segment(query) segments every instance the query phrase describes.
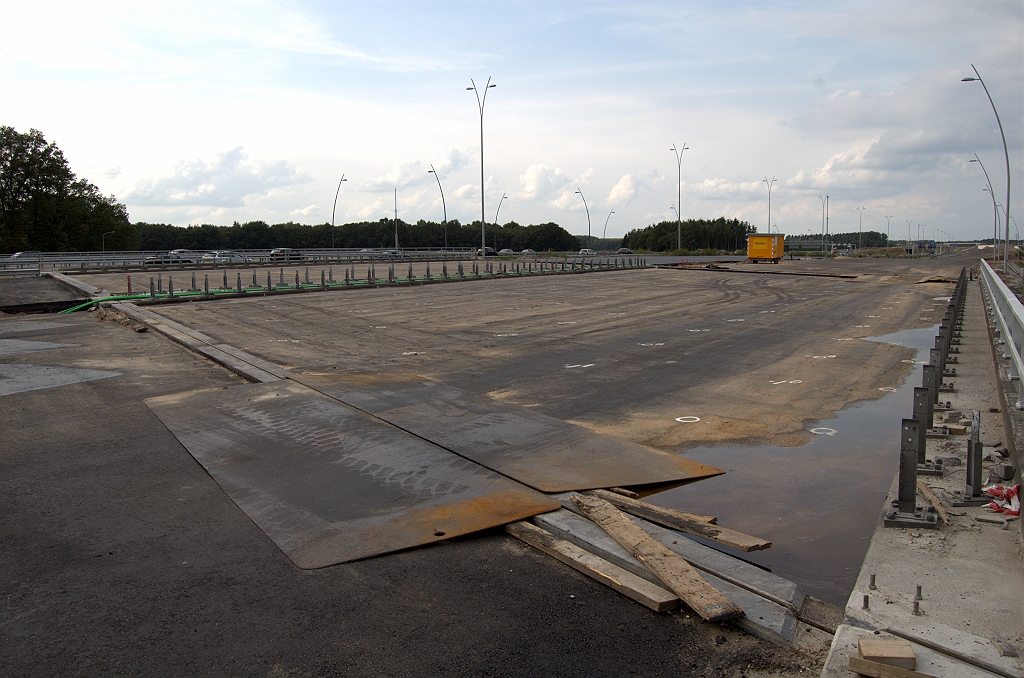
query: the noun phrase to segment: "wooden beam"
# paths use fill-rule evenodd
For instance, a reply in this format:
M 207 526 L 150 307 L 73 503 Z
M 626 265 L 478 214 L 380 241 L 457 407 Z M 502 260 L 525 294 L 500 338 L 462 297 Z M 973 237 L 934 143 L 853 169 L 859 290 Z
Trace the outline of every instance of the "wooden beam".
M 510 534 L 578 571 L 615 590 L 657 612 L 669 611 L 680 607 L 681 601 L 675 594 L 576 546 L 528 522 L 520 521 L 506 525 L 506 531 Z
M 691 534 L 746 552 L 761 550 L 772 547 L 772 542 L 715 525 L 699 519 L 714 518 L 709 516 L 701 516 L 655 506 L 642 501 L 632 499 L 603 490 L 593 490 L 586 493 L 604 500 L 621 510 L 664 526 Z
M 695 612 L 707 621 L 718 622 L 740 617 L 744 614 L 742 609 L 705 581 L 689 563 L 652 537 L 635 523 L 604 499 L 592 496 L 573 495 L 571 500 L 583 513 L 598 525 L 662 581 L 666 587 L 677 595 Z
M 924 479 L 917 479 L 917 488 L 928 501 L 934 506 L 946 525 L 950 526 L 950 520 L 947 511 L 938 498 L 927 485 Z
M 863 659 L 856 657 L 850 657 L 848 666 L 849 670 L 855 673 L 873 678 L 937 678 L 932 675 Z

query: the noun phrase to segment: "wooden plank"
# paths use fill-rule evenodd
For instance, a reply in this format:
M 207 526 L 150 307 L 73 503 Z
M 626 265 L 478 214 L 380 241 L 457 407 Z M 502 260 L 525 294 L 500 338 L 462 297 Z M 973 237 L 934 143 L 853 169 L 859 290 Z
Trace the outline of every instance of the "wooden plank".
M 935 678 L 937 677 L 915 671 L 863 659 L 856 657 L 850 657 L 848 667 L 850 671 L 873 678 Z
M 637 493 L 632 491 L 625 488 L 617 487 L 610 487 L 608 491 L 624 496 L 635 499 L 639 499 L 640 495 Z
M 916 656 L 910 642 L 902 638 L 864 637 L 858 639 L 858 652 L 861 659 L 867 660 L 911 670 L 916 669 Z
M 927 485 L 925 481 L 919 478 L 917 481 L 917 488 L 928 501 L 934 506 L 946 525 L 949 526 L 951 523 L 947 511 L 938 498 Z
M 689 563 L 655 539 L 608 502 L 600 498 L 591 496 L 573 495 L 572 500 L 574 504 L 662 581 L 668 589 L 674 592 L 692 609 L 705 620 L 715 622 L 723 621 L 743 616 L 743 610 L 705 581 Z
M 506 525 L 506 532 L 584 574 L 657 612 L 671 611 L 680 607 L 681 601 L 675 594 L 576 546 L 528 522 L 520 521 Z
M 761 550 L 771 548 L 772 542 L 708 523 L 697 518 L 710 518 L 659 507 L 603 490 L 594 490 L 587 493 L 604 500 L 621 510 L 664 526 L 691 534 L 746 552 Z

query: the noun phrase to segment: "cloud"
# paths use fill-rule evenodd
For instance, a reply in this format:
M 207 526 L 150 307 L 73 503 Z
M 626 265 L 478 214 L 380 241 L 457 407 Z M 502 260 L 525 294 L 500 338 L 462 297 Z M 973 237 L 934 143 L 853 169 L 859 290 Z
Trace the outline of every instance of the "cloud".
M 561 169 L 542 164 L 531 164 L 519 178 L 523 188 L 519 193 L 520 197 L 530 200 L 546 201 L 559 196 L 571 184 L 571 180 Z
M 428 174 L 431 164 L 418 160 L 406 160 L 394 166 L 392 170 L 377 178 L 369 180 L 364 183 L 364 189 L 371 192 L 386 191 L 420 185 L 428 182 L 433 183 L 433 178 Z M 457 149 L 451 148 L 442 153 L 433 164 L 434 169 L 442 179 L 449 175 L 457 172 L 468 165 L 470 159 L 469 155 Z
M 759 196 L 762 190 L 763 182 L 754 181 L 748 182 L 731 182 L 722 178 L 708 179 L 698 183 L 683 182 L 682 191 L 687 194 L 709 199 L 726 199 L 749 198 L 753 196 Z
M 320 215 L 321 209 L 316 204 L 312 204 L 304 208 L 291 211 L 291 215 L 302 216 Z
M 185 160 L 177 162 L 169 175 L 142 180 L 122 197 L 128 205 L 159 206 L 196 206 L 239 207 L 244 205 L 247 197 L 258 195 L 265 195 L 278 188 L 307 182 L 311 179 L 305 173 L 283 160 L 263 162 L 249 160 L 240 146 L 219 154 L 211 159 Z
M 612 188 L 607 196 L 606 203 L 611 206 L 624 206 L 629 204 L 642 193 L 650 191 L 665 179 L 665 175 L 653 171 L 645 175 L 624 174 Z

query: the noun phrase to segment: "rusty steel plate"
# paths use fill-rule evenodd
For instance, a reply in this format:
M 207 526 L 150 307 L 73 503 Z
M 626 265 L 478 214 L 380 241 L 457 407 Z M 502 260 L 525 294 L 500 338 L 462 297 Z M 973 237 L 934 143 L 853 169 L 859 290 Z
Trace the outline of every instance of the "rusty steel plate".
M 148 399 L 145 403 L 256 525 L 301 569 L 318 568 L 416 546 L 508 523 L 559 508 L 559 502 L 468 460 L 356 410 L 303 385 L 284 381 L 194 391 Z
M 521 407 L 498 402 L 484 396 L 471 396 L 444 384 L 416 376 L 376 375 L 295 375 L 291 378 L 511 478 L 544 492 L 557 492 L 600 488 L 686 482 L 722 474 L 722 470 L 679 456 L 595 432 Z

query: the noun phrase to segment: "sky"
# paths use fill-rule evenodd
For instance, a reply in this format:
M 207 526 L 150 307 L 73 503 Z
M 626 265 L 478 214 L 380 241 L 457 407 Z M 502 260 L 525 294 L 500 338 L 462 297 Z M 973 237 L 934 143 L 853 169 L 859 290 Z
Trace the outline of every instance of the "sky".
M 395 215 L 407 222 L 481 217 L 480 115 L 475 93 L 491 78 L 483 113 L 485 214 L 487 222 L 558 223 L 574 234 L 588 233 L 606 237 L 674 218 L 734 218 L 787 234 L 820 234 L 825 195 L 830 233 L 870 230 L 948 240 L 992 237 L 993 203 L 975 153 L 987 169 L 999 205 L 1006 204 L 1006 168 L 999 128 L 980 82 L 960 82 L 977 66 L 1002 118 L 1015 190 L 1010 202 L 1012 238 L 1024 205 L 1024 2 L 897 0 L 830 2 L 441 2 L 61 2 L 0 0 L 0 124 L 41 131 L 61 148 L 74 171 L 127 205 L 132 220 L 183 225 L 250 221 L 324 223 L 374 220 Z

